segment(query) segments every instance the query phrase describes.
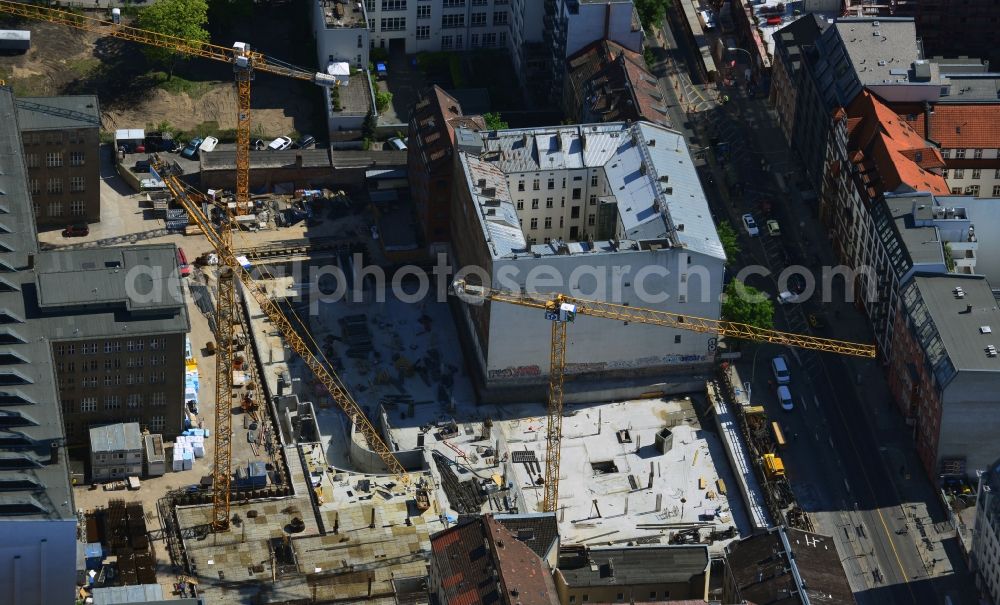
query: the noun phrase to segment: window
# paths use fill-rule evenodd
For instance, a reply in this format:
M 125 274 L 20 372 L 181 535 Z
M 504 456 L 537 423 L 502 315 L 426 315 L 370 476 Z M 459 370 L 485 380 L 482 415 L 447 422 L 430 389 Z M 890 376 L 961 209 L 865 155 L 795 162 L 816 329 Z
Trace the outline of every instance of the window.
M 499 33 L 499 44 L 502 46 L 506 44 L 507 38 L 507 32 L 503 31 Z
M 76 216 L 83 216 L 85 213 L 85 202 L 81 200 L 73 201 L 70 204 L 71 215 Z
M 555 186 L 555 182 L 554 178 L 549 178 L 547 181 L 547 189 L 550 190 L 554 190 Z
M 976 185 L 967 186 L 965 191 L 966 195 L 979 196 L 980 192 L 980 187 L 977 183 Z
M 974 149 L 974 159 L 982 159 L 983 155 L 983 149 Z
M 50 194 L 61 194 L 63 191 L 63 184 L 61 178 L 48 178 L 47 181 L 47 192 Z
M 553 208 L 553 198 L 551 197 L 547 197 L 546 200 L 546 208 L 550 209 Z
M 405 17 L 390 17 L 381 19 L 381 31 L 385 32 L 392 31 L 404 31 L 406 28 L 406 21 Z
M 477 13 L 472 13 L 470 19 L 470 27 L 482 27 L 486 25 L 486 20 L 487 14 L 484 12 Z
M 563 228 L 564 226 L 564 218 L 565 217 L 561 216 L 559 218 L 559 228 Z
M 96 342 L 92 343 L 86 343 L 82 344 L 81 349 L 81 353 L 85 355 L 90 354 L 97 354 L 97 348 L 98 346 Z
M 85 163 L 85 153 L 81 151 L 73 151 L 69 153 L 70 161 L 70 166 L 83 166 Z
M 980 179 L 981 175 L 981 169 L 977 168 L 973 168 L 971 178 L 975 180 L 976 180 Z
M 460 8 L 465 6 L 465 0 L 443 0 L 442 4 L 444 8 Z
M 952 187 L 950 192 L 954 195 L 961 195 L 963 190 L 959 187 Z
M 417 8 L 416 15 L 417 19 L 429 19 L 431 16 L 431 7 L 428 5 L 418 5 Z
M 40 183 L 39 179 L 29 179 L 29 183 L 30 193 L 33 195 L 37 195 L 41 193 Z
M 161 365 L 165 365 L 165 355 L 155 356 L 155 355 L 150 357 L 150 365 L 153 366 Z
M 110 395 L 105 397 L 104 402 L 104 408 L 108 410 L 117 409 L 121 409 L 121 401 L 120 396 L 116 395 Z
M 47 152 L 46 155 L 46 163 L 47 167 L 61 167 L 63 164 L 63 157 L 61 152 Z
M 496 33 L 488 33 L 484 35 L 484 47 L 491 48 L 496 46 Z
M 525 191 L 525 181 L 523 180 L 519 180 L 518 183 L 518 191 L 521 192 Z
M 453 37 L 449 35 L 441 36 L 441 46 L 442 50 L 451 50 L 453 46 Z
M 1000 180 L 1000 169 L 996 169 L 994 174 L 994 178 Z
M 591 194 L 589 199 L 589 203 L 592 207 L 596 205 L 597 198 L 596 194 Z
M 621 601 L 625 600 L 624 599 L 624 593 L 622 592 L 618 592 L 616 596 L 616 600 Z
M 676 344 L 680 344 L 681 342 L 681 335 L 675 335 L 674 338 L 674 343 Z
M 585 602 L 589 602 L 589 595 L 587 594 L 583 594 L 582 597 L 582 601 Z
M 83 192 L 85 189 L 85 178 L 81 176 L 75 176 L 70 178 L 70 192 Z
M 62 216 L 63 212 L 62 203 L 60 202 L 53 202 L 48 205 L 48 216 L 53 217 L 57 217 Z
M 655 591 L 650 591 L 649 596 L 649 600 L 655 600 L 656 598 L 657 592 Z
M 442 16 L 441 28 L 456 28 L 465 26 L 465 14 L 447 14 Z
M 128 395 L 126 405 L 130 408 L 137 408 L 141 407 L 142 403 L 142 393 L 132 393 Z
M 538 219 L 536 218 L 531 218 L 530 223 L 530 229 L 532 230 L 536 230 L 538 226 Z
M 80 412 L 95 412 L 97 408 L 97 397 L 85 397 L 81 399 L 80 408 Z
M 166 339 L 162 337 L 158 338 L 154 338 L 150 339 L 150 350 L 156 350 L 161 348 L 165 348 L 166 343 Z M 120 342 L 119 345 L 119 351 L 120 349 Z
M 536 191 L 540 190 L 540 180 L 538 179 L 534 179 L 533 182 L 533 190 Z
M 1000 185 L 995 185 L 993 188 L 992 192 L 992 196 L 995 197 L 1000 197 Z
M 594 226 L 596 223 L 596 215 L 594 214 L 588 214 L 587 222 L 588 226 Z
M 39 167 L 39 158 L 38 154 L 32 153 L 28 154 L 25 154 L 25 160 L 27 168 L 31 169 Z
M 149 402 L 151 406 L 162 406 L 166 404 L 165 393 L 161 392 L 156 392 L 151 394 Z
M 533 198 L 535 199 L 532 199 L 532 209 L 536 211 L 539 207 L 539 201 L 537 198 Z
M 552 228 L 552 218 L 550 217 L 545 217 L 544 222 L 544 226 L 547 230 Z
M 121 352 L 121 341 L 106 341 L 104 344 L 104 353 L 116 353 Z
M 508 12 L 504 11 L 497 11 L 493 13 L 493 26 L 502 26 L 508 24 Z
M 421 26 L 419 24 L 416 28 L 416 39 L 420 40 L 424 40 L 429 39 L 430 35 L 430 27 L 425 25 Z
M 569 602 L 570 604 L 574 604 L 576 601 L 576 596 L 574 595 L 570 595 L 569 598 Z
M 944 179 L 948 179 L 949 177 L 949 171 L 948 169 L 944 169 L 942 172 L 942 176 Z
M 964 177 L 964 169 L 955 169 L 954 174 L 954 178 L 957 179 L 963 179 Z
M 524 202 L 522 201 L 518 201 L 516 204 L 517 210 L 523 210 L 524 208 Z
M 472 33 L 470 37 L 470 47 L 476 48 L 480 46 L 480 35 L 476 33 Z
M 593 187 L 597 187 L 598 185 L 598 175 L 594 173 L 591 177 L 591 181 L 590 186 Z
M 574 200 L 578 200 L 582 198 L 582 189 L 580 188 L 574 188 L 572 191 L 572 199 Z
M 571 209 L 571 218 L 576 219 L 580 218 L 580 206 L 573 206 Z
M 149 424 L 149 430 L 152 432 L 162 432 L 165 427 L 165 416 L 161 415 L 150 417 Z
M 958 159 L 964 159 L 966 155 L 966 149 L 956 149 L 955 152 L 955 158 Z
M 407 7 L 407 3 L 406 0 L 382 0 L 382 11 L 405 11 Z

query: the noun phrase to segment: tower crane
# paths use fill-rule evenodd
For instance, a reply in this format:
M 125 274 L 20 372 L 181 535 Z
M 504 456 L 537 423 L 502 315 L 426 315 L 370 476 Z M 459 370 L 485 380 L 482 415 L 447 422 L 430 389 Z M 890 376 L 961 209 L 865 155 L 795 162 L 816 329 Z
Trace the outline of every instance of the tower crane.
M 217 367 L 215 463 L 213 473 L 213 528 L 217 531 L 225 530 L 228 526 L 231 473 L 231 416 L 229 402 L 232 396 L 232 330 L 234 324 L 223 322 L 223 305 L 230 321 L 235 321 L 235 280 L 238 279 L 294 352 L 299 355 L 316 378 L 366 439 L 369 448 L 377 454 L 390 472 L 405 486 L 409 481 L 409 476 L 330 365 L 318 347 L 315 352 L 306 339 L 296 330 L 294 322 L 264 290 L 237 258 L 232 243 L 231 223 L 235 218 L 230 214 L 225 215 L 222 227 L 217 230 L 199 205 L 208 198 L 184 184 L 170 165 L 154 153 L 150 168 L 156 173 L 206 237 L 218 256 L 220 270 L 217 306 L 219 310 L 217 342 Z
M 559 294 L 547 298 L 539 294 L 492 289 L 457 279 L 452 285 L 452 291 L 467 303 L 479 305 L 488 302 L 498 302 L 539 309 L 551 323 L 551 342 L 546 437 L 546 456 L 544 485 L 543 512 L 553 512 L 557 510 L 561 447 L 567 324 L 573 322 L 577 315 L 660 326 L 703 333 L 713 333 L 727 337 L 799 347 L 805 349 L 871 358 L 876 354 L 875 347 L 871 345 L 765 329 L 742 323 L 712 319 L 585 299 Z
M 326 87 L 339 85 L 336 77 L 320 72 L 315 72 L 283 62 L 253 50 L 244 42 L 235 42 L 232 48 L 151 31 L 122 24 L 116 20 L 101 19 L 41 5 L 5 0 L 0 0 L 0 12 L 30 19 L 69 26 L 82 30 L 172 51 L 193 57 L 203 58 L 232 65 L 236 84 L 238 104 L 237 118 L 236 171 L 235 198 L 237 213 L 244 214 L 249 212 L 249 162 L 251 126 L 250 89 L 255 70 L 304 81 L 309 81 Z

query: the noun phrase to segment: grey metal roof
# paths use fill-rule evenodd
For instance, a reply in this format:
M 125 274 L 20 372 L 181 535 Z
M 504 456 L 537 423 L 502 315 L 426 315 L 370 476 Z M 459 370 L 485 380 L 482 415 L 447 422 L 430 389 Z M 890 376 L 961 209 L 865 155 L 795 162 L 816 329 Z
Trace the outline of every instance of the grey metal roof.
M 138 423 L 132 422 L 128 423 L 119 423 L 90 428 L 90 436 L 91 452 L 106 452 L 139 451 L 142 446 L 142 437 Z
M 1000 73 L 957 73 L 947 74 L 945 82 L 950 83 L 949 94 L 940 97 L 937 103 L 997 103 L 1000 98 Z
M 980 276 L 941 275 L 937 276 L 918 276 L 914 280 L 919 296 L 947 354 L 956 371 L 1000 372 L 1000 357 L 988 357 L 985 350 L 988 345 L 1000 346 L 1000 311 L 988 281 Z M 919 327 L 925 324 L 918 305 L 909 305 L 915 307 L 914 324 Z M 984 334 L 980 331 L 982 326 L 989 326 L 993 333 Z M 960 286 L 965 296 L 958 298 L 954 290 Z
M 683 546 L 639 546 L 623 548 L 589 548 L 583 565 L 565 566 L 561 557 L 558 569 L 569 587 L 606 586 L 689 582 L 693 577 L 706 571 L 710 562 L 707 545 L 687 545 Z
M 188 332 L 189 323 L 182 287 L 177 271 L 177 253 L 174 244 L 157 244 L 118 248 L 102 248 L 48 251 L 37 255 L 36 263 L 37 282 L 25 292 L 28 317 L 44 317 L 44 328 L 48 337 L 54 340 L 70 340 L 99 337 Z
M 27 179 L 13 94 L 9 88 L 0 88 L 0 155 L 0 218 L 7 229 L 0 233 L 0 262 L 12 269 L 3 273 L 4 279 L 16 288 L 9 291 L 0 289 L 0 306 L 13 321 L 6 326 L 10 334 L 18 334 L 19 340 L 5 346 L 8 350 L 28 362 L 16 364 L 16 369 L 27 380 L 16 388 L 6 387 L 0 395 L 0 414 L 17 414 L 27 421 L 22 425 L 0 430 L 0 453 L 23 467 L 0 471 L 0 483 L 6 484 L 4 506 L 0 508 L 0 516 L 15 515 L 17 519 L 71 519 L 75 517 L 65 449 L 61 410 L 49 342 L 44 321 L 29 317 L 25 307 L 25 290 L 33 288 L 35 276 L 28 259 L 37 255 L 37 241 L 30 199 L 27 189 Z
M 494 258 L 526 251 L 526 244 L 504 176 L 509 173 L 586 168 L 603 168 L 627 239 L 636 241 L 669 240 L 692 251 L 723 259 L 724 253 L 683 134 L 663 126 L 643 121 L 632 124 L 622 122 L 496 131 L 484 135 L 482 153 L 476 156 L 460 152 L 459 160 L 473 199 L 480 207 L 480 218 L 493 246 Z M 530 251 L 545 254 L 547 249 L 535 246 Z M 599 245 L 595 251 L 605 251 Z
M 19 128 L 23 131 L 45 130 L 49 129 L 58 130 L 78 128 L 100 128 L 101 124 L 100 106 L 96 95 L 73 95 L 71 96 L 36 97 L 17 97 L 16 102 Z
M 324 149 L 290 149 L 278 151 L 272 150 L 250 151 L 250 168 L 271 168 L 294 167 L 301 155 L 302 166 L 308 168 L 327 167 L 331 166 L 329 150 Z M 236 150 L 217 149 L 210 152 L 199 153 L 200 170 L 235 170 L 236 162 Z
M 834 26 L 844 44 L 845 50 L 860 81 L 865 85 L 883 84 L 887 80 L 894 82 L 901 78 L 912 77 L 912 64 L 921 58 L 914 20 L 909 18 L 840 18 L 835 21 Z M 940 80 L 939 68 L 937 64 L 930 63 L 931 77 L 929 82 L 936 82 Z M 900 75 L 896 70 L 907 70 L 908 75 Z
M 149 584 L 147 585 L 123 586 L 96 588 L 93 591 L 93 605 L 109 605 L 139 603 L 147 603 L 163 600 L 162 588 L 157 584 Z
M 400 167 L 407 167 L 407 151 L 389 150 L 385 151 L 377 150 L 330 150 L 330 162 L 334 169 L 353 168 Z

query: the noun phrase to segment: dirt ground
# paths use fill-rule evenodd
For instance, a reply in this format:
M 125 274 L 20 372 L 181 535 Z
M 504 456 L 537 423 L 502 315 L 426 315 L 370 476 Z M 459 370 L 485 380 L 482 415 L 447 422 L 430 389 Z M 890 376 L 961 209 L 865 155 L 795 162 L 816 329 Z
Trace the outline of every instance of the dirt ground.
M 235 129 L 237 104 L 231 66 L 202 59 L 184 60 L 177 65 L 174 79 L 166 82 L 166 67 L 148 64 L 139 45 L 55 24 L 7 19 L 0 21 L 0 28 L 31 29 L 33 48 L 24 56 L 0 56 L 0 75 L 18 96 L 39 96 L 68 94 L 97 94 L 101 104 L 103 130 L 109 131 L 119 128 L 141 128 L 166 122 L 177 130 L 188 131 L 206 123 L 216 123 L 218 129 Z M 271 137 L 295 132 L 322 134 L 321 93 L 313 84 L 257 73 L 252 92 L 252 116 L 255 137 Z M 232 40 L 266 40 L 270 46 L 264 52 L 309 68 L 315 67 L 315 56 L 310 49 L 294 43 L 309 35 L 298 30 L 306 26 L 299 20 L 269 18 L 267 8 L 260 8 L 251 23 L 229 34 L 219 35 L 213 41 L 228 46 Z

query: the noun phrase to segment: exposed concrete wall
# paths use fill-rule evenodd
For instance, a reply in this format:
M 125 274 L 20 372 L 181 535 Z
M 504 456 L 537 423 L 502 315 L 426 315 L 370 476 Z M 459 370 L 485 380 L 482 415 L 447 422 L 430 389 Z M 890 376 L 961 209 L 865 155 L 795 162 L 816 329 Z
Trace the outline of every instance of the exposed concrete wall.
M 1000 386 L 1000 377 L 997 373 L 960 371 L 944 391 L 938 447 L 938 461 L 950 458 L 966 458 L 966 473 L 974 476 L 975 471 L 985 469 L 1000 457 L 1000 440 L 996 439 L 1000 432 L 1000 418 L 997 414 L 997 393 Z
M 72 605 L 74 601 L 76 574 L 76 519 L 60 520 L 29 520 L 7 517 L 0 524 L 0 532 L 4 537 L 0 547 L 0 593 L 8 595 L 3 601 L 23 605 Z

